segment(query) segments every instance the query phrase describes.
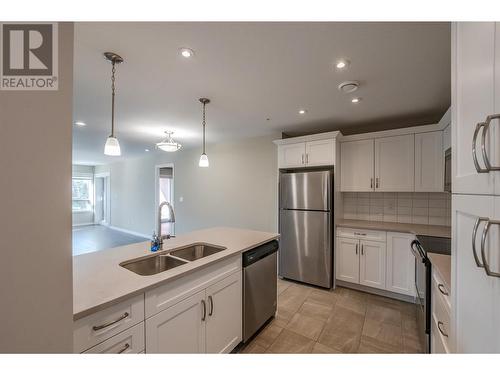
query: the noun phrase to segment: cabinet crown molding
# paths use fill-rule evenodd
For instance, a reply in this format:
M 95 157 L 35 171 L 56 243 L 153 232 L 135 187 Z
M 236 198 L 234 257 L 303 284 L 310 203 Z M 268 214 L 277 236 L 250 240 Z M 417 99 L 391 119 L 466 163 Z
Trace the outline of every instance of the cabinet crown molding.
M 282 145 L 299 143 L 311 141 L 330 139 L 339 139 L 342 137 L 342 133 L 339 131 L 333 131 L 331 132 L 326 132 L 303 136 L 293 137 L 282 139 L 277 139 L 272 142 L 277 145 Z

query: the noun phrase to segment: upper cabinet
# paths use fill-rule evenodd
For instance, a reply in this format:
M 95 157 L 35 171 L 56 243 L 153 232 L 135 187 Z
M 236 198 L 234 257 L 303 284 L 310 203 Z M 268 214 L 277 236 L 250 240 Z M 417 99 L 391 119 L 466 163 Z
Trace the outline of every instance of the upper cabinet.
M 278 146 L 278 168 L 298 168 L 307 167 L 330 166 L 334 166 L 336 157 L 336 137 L 341 133 L 337 132 L 329 132 L 331 133 L 315 134 L 317 135 L 283 139 L 274 141 Z
M 434 132 L 415 134 L 415 192 L 442 192 L 444 189 L 444 162 L 443 139 L 443 132 L 438 131 Z
M 374 190 L 374 140 L 370 139 L 369 140 L 365 140 L 345 142 L 341 143 L 341 191 L 352 191 L 361 192 Z
M 375 139 L 375 190 L 388 192 L 401 191 L 414 191 L 414 137 L 411 133 L 410 135 L 395 136 Z

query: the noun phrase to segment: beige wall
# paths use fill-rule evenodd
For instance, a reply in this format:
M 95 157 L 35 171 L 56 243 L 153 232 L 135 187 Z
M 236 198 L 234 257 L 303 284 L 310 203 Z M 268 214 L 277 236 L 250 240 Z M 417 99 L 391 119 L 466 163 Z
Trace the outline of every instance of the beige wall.
M 278 134 L 272 136 L 261 137 L 207 146 L 210 168 L 198 168 L 199 148 L 185 149 L 174 154 L 160 153 L 96 168 L 96 173 L 109 169 L 111 181 L 111 225 L 144 234 L 149 236 L 155 227 L 155 165 L 166 163 L 174 163 L 174 186 L 176 221 L 176 233 L 182 233 L 198 229 L 216 226 L 229 226 L 268 231 L 277 231 L 277 150 L 272 140 L 278 138 Z
M 40 353 L 45 352 L 72 352 L 72 264 L 71 241 L 71 178 L 73 43 L 73 24 L 59 24 L 59 91 L 16 92 L 0 91 L 0 195 L 3 199 L 0 214 L 0 352 Z

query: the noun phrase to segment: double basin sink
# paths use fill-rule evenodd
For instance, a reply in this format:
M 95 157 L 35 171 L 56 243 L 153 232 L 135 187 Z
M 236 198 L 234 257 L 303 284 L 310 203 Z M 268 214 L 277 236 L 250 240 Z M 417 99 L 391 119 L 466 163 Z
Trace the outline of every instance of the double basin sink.
M 196 243 L 178 248 L 166 253 L 160 253 L 137 259 L 126 261 L 119 264 L 121 266 L 141 276 L 149 276 L 163 272 L 193 261 L 204 258 L 227 249 L 224 247 L 203 243 Z

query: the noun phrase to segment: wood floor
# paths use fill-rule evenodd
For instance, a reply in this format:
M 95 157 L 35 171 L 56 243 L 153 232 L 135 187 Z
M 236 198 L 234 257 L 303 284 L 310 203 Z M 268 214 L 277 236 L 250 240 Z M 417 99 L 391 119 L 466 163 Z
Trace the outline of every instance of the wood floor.
M 421 353 L 422 349 L 418 340 L 415 305 L 387 298 L 343 288 L 336 288 L 333 292 L 283 280 L 278 280 L 278 316 L 256 336 L 247 346 L 242 349 L 242 353 Z
M 104 226 L 98 225 L 88 225 L 90 226 L 75 227 L 72 232 L 73 238 L 73 255 L 78 255 L 82 254 L 135 243 L 147 241 L 147 238 L 136 236 Z

